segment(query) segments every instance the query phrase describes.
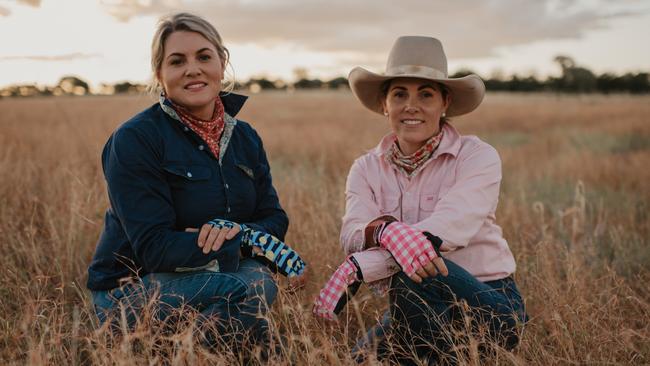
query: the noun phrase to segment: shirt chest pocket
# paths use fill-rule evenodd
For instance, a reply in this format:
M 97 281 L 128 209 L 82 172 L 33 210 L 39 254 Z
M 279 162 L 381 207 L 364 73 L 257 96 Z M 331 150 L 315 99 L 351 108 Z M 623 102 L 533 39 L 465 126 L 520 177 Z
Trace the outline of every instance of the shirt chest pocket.
M 214 181 L 218 176 L 206 165 L 189 164 L 179 163 L 170 163 L 163 166 L 166 176 L 166 180 L 170 190 L 171 196 L 171 203 L 177 220 L 176 224 L 178 228 L 197 227 L 206 221 L 217 216 L 216 213 L 224 210 L 225 206 L 225 199 L 218 186 Z
M 450 189 L 450 184 L 443 184 L 438 191 L 424 192 L 420 195 L 419 205 L 420 211 L 419 219 L 421 220 L 425 219 L 431 215 L 435 210 L 437 205 L 444 197 Z
M 421 195 L 419 204 L 420 210 L 426 213 L 432 213 L 434 210 L 439 198 L 437 194 L 429 193 L 425 193 Z
M 212 175 L 212 171 L 208 166 L 193 164 L 168 164 L 163 167 L 167 174 L 167 179 L 172 189 L 178 190 L 182 190 L 186 188 L 197 188 L 195 187 L 208 183 Z

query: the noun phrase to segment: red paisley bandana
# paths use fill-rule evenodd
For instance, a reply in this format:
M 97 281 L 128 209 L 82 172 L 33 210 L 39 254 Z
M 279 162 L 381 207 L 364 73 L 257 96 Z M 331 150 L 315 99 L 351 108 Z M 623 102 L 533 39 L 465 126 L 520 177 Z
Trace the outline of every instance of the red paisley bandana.
M 219 156 L 219 142 L 225 126 L 224 117 L 224 107 L 220 98 L 218 96 L 215 100 L 215 106 L 212 119 L 207 121 L 198 118 L 194 116 L 184 107 L 172 102 L 172 106 L 177 113 L 183 123 L 199 135 L 207 145 L 217 159 Z
M 430 158 L 442 139 L 443 133 L 442 128 L 440 133 L 431 137 L 423 146 L 414 153 L 410 155 L 404 155 L 398 147 L 397 137 L 386 153 L 386 160 L 405 173 L 409 178 L 415 175 L 423 167 L 425 162 Z

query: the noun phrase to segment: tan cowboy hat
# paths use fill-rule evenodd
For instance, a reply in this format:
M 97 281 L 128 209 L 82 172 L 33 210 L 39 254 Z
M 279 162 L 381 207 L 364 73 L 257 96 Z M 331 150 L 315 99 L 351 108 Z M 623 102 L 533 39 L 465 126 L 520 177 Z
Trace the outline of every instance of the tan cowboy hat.
M 399 77 L 407 77 L 427 79 L 443 84 L 449 89 L 451 96 L 451 102 L 445 114 L 450 117 L 465 114 L 470 112 L 479 106 L 485 94 L 485 87 L 483 82 L 477 75 L 473 74 L 460 78 L 448 78 L 447 61 L 441 42 L 437 38 L 420 36 L 402 36 L 397 39 L 391 50 L 386 67 L 386 72 L 382 75 L 373 73 L 360 67 L 355 67 L 350 73 L 348 78 L 351 89 L 364 106 L 383 115 L 382 98 L 380 87 L 387 80 Z

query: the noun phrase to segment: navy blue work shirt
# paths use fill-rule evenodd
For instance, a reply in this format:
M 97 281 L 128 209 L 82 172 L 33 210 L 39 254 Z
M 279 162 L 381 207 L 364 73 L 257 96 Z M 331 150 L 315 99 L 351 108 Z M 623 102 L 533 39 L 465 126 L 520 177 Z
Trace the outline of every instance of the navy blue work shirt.
M 185 232 L 185 228 L 199 228 L 208 221 L 217 218 L 227 219 L 273 235 L 283 240 L 288 227 L 288 217 L 280 205 L 276 191 L 273 186 L 269 165 L 260 137 L 248 123 L 234 119 L 248 97 L 231 93 L 221 95 L 226 114 L 226 126 L 222 140 L 220 157 L 214 156 L 204 141 L 180 121 L 167 103 L 156 104 L 135 116 L 118 128 L 107 141 L 102 154 L 103 171 L 106 179 L 110 205 L 105 215 L 105 225 L 89 268 L 87 287 L 94 291 L 107 290 L 117 287 L 121 278 L 143 275 L 154 272 L 171 272 L 184 268 L 202 267 L 216 259 L 222 271 L 236 271 L 239 258 L 239 235 L 226 243 L 219 251 L 206 254 L 197 246 L 198 233 Z

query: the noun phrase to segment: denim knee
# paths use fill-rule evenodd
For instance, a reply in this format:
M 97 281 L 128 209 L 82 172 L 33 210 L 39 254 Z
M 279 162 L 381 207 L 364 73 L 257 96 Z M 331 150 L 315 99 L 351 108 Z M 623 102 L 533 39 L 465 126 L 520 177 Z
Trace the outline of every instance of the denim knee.
M 278 288 L 276 283 L 268 268 L 264 265 L 252 259 L 247 259 L 241 262 L 239 270 L 236 275 L 247 285 L 247 297 L 246 302 L 253 304 L 264 305 L 264 313 L 273 303 L 277 295 Z

